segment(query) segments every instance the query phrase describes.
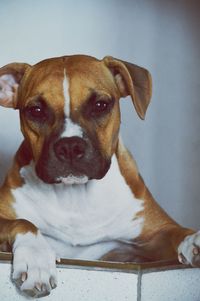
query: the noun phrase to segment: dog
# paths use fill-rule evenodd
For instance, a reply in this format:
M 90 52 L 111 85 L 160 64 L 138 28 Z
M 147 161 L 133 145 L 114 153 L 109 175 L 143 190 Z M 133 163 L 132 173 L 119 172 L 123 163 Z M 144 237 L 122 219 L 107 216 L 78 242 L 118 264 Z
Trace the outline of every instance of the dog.
M 86 55 L 75 55 L 44 60 L 32 66 L 24 63 L 12 63 L 0 68 L 0 105 L 19 110 L 21 126 L 24 139 L 16 154 L 11 168 L 0 190 L 0 243 L 7 243 L 13 250 L 13 278 L 18 284 L 21 291 L 28 295 L 39 297 L 46 295 L 57 285 L 56 274 L 56 260 L 62 257 L 94 260 L 117 261 L 135 261 L 139 262 L 174 259 L 192 265 L 200 265 L 200 232 L 181 227 L 162 210 L 153 198 L 140 175 L 133 157 L 125 147 L 119 134 L 120 124 L 119 99 L 130 95 L 138 116 L 143 120 L 151 98 L 152 88 L 150 73 L 142 67 L 108 56 L 101 60 Z

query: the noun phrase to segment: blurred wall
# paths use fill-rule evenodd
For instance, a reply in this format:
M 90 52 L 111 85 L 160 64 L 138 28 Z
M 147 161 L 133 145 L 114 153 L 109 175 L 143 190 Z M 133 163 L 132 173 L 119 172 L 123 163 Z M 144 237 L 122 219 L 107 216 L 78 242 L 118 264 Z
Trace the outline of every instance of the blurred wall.
M 153 98 L 144 122 L 139 120 L 129 99 L 121 100 L 122 116 L 122 133 L 125 143 L 133 153 L 147 185 L 157 200 L 173 218 L 184 225 L 194 227 L 200 227 L 200 182 L 200 104 L 199 97 L 200 85 L 199 72 L 200 62 L 199 58 L 200 54 L 200 6 L 198 1 L 177 0 L 100 0 L 65 0 L 52 1 L 48 0 L 0 0 L 0 66 L 15 61 L 34 63 L 44 58 L 68 54 L 84 53 L 101 58 L 108 54 L 145 67 L 153 74 Z M 12 160 L 13 155 L 22 138 L 19 128 L 18 117 L 18 112 L 11 110 L 0 108 L 0 179 L 1 183 Z

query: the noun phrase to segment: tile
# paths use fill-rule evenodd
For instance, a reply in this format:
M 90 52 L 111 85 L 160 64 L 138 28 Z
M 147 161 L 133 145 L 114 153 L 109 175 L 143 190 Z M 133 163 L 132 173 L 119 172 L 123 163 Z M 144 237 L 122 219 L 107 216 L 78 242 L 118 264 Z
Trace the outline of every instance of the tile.
M 136 301 L 137 299 L 137 274 L 124 272 L 99 270 L 78 268 L 58 268 L 58 287 L 48 296 L 44 298 L 45 301 L 67 301 L 65 300 L 82 301 Z M 16 290 L 10 279 L 10 275 L 11 265 L 8 263 L 0 263 L 0 292 L 1 290 L 0 299 L 2 301 L 25 301 L 27 299 L 20 295 Z M 44 299 L 42 298 L 33 300 L 41 301 Z
M 180 269 L 160 271 L 145 273 L 142 275 L 141 286 L 141 301 L 200 301 L 200 287 L 199 283 L 200 277 L 200 269 L 194 269 Z
M 61 275 L 59 275 L 60 283 L 61 281 L 60 290 L 63 290 L 65 286 L 65 292 L 68 294 L 69 300 L 78 301 L 108 301 L 114 301 L 118 300 L 123 301 L 128 300 L 132 301 L 137 300 L 137 275 L 129 273 L 115 272 L 102 271 L 86 270 L 73 269 L 69 270 L 61 271 Z M 73 294 L 75 290 L 77 293 Z M 64 301 L 67 299 L 62 299 Z

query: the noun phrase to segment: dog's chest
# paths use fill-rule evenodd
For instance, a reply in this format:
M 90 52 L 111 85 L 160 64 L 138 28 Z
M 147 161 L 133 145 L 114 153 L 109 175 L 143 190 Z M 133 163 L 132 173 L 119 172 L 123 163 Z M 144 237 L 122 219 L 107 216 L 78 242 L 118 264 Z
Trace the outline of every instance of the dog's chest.
M 120 172 L 116 158 L 113 156 L 111 167 L 106 176 L 101 180 L 94 180 L 90 181 L 85 185 L 75 185 L 67 186 L 63 184 L 58 184 L 54 185 L 44 184 L 36 175 L 32 166 L 27 166 L 22 169 L 21 173 L 25 180 L 25 184 L 21 187 L 12 191 L 16 201 L 14 207 L 18 218 L 24 218 L 32 222 L 40 229 L 42 233 L 54 240 L 64 243 L 68 246 L 76 248 L 104 242 L 119 240 L 127 240 L 135 238 L 141 233 L 143 221 L 142 218 L 137 217 L 137 213 L 143 210 L 142 201 L 135 199 L 130 189 L 126 183 Z

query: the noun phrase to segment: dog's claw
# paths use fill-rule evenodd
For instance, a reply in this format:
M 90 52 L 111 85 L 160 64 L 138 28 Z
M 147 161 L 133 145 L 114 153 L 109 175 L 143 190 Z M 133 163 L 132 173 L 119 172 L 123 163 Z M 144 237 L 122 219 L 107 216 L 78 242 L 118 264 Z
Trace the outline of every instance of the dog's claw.
M 21 275 L 21 281 L 24 282 L 27 278 L 27 273 L 25 272 L 24 271 Z
M 47 287 L 46 284 L 43 284 L 41 288 L 42 290 L 42 292 L 46 292 L 47 291 Z
M 181 264 L 182 262 L 183 264 L 181 254 L 178 254 L 178 260 Z
M 179 254 L 178 257 L 179 262 L 183 264 L 187 264 L 188 263 L 184 255 L 183 254 Z
M 40 283 L 36 283 L 35 288 L 36 286 L 36 288 L 40 293 L 42 291 L 42 287 Z
M 199 254 L 199 250 L 196 246 L 193 250 L 193 255 L 198 255 Z
M 52 289 L 55 289 L 57 286 L 57 284 L 54 278 L 52 276 L 50 279 L 50 284 Z

